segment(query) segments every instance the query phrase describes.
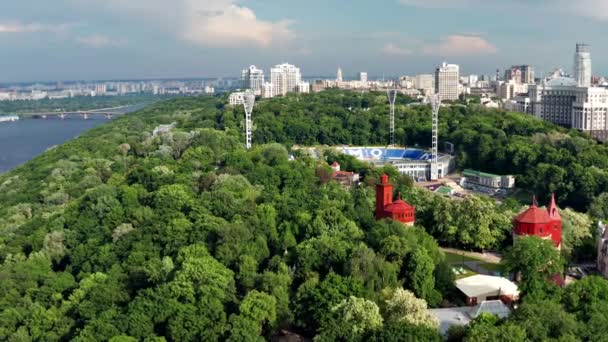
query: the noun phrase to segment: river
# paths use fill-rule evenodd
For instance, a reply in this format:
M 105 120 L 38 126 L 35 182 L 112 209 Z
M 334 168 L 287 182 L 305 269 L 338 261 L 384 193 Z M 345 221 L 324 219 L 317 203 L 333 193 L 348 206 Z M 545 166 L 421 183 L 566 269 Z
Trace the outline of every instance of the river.
M 105 117 L 98 115 L 92 115 L 89 119 L 85 120 L 79 117 L 69 117 L 62 120 L 57 118 L 41 119 L 24 119 L 14 122 L 0 122 L 0 173 L 5 172 L 26 162 L 53 146 L 61 144 L 68 140 L 75 138 L 86 131 L 109 121 Z M 122 112 L 130 112 L 141 109 L 142 105 L 129 108 L 124 108 Z

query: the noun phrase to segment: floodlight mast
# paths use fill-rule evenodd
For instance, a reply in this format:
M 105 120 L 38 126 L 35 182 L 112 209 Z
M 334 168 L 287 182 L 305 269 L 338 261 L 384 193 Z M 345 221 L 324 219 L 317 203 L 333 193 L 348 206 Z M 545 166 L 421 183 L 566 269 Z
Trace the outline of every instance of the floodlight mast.
M 395 146 L 395 106 L 397 93 L 397 89 L 392 88 L 387 90 L 387 95 L 389 100 L 390 106 L 390 145 L 388 146 Z
M 253 92 L 247 91 L 244 96 L 244 100 L 243 102 L 245 114 L 245 118 L 246 140 L 246 148 L 247 150 L 251 149 L 252 145 L 252 131 L 253 127 L 252 120 L 252 115 L 253 109 L 255 102 L 255 96 Z
M 435 181 L 439 179 L 438 146 L 438 133 L 439 127 L 438 121 L 439 111 L 441 104 L 441 98 L 439 94 L 435 94 L 430 96 L 430 101 L 432 109 L 432 137 L 431 176 L 431 180 Z

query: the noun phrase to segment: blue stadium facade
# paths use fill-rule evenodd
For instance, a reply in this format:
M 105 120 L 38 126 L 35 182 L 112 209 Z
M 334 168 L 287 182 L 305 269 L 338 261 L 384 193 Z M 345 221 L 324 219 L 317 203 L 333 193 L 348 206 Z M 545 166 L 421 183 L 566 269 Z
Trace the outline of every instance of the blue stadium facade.
M 370 162 L 378 166 L 389 164 L 393 165 L 400 173 L 408 175 L 418 181 L 424 181 L 430 179 L 430 163 L 432 155 L 429 151 L 411 148 L 385 147 L 356 147 L 345 146 L 335 148 L 344 154 L 352 156 L 360 160 Z M 438 158 L 440 178 L 444 177 L 455 170 L 455 160 L 452 156 L 445 154 L 439 154 Z

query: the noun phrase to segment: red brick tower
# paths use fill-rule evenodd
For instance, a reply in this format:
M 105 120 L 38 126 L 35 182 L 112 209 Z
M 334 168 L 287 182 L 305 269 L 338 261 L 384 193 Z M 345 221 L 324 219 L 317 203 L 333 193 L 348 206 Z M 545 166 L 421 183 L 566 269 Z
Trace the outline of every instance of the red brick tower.
M 376 208 L 375 215 L 377 220 L 385 218 L 390 218 L 393 220 L 401 222 L 407 225 L 413 225 L 415 221 L 415 208 L 401 199 L 399 194 L 398 200 L 394 202 L 392 201 L 393 195 L 393 186 L 389 182 L 389 178 L 386 174 L 381 177 L 381 182 L 376 185 Z
M 381 182 L 376 185 L 376 207 L 375 216 L 377 220 L 379 220 L 385 217 L 384 209 L 392 203 L 393 193 L 393 185 L 389 183 L 389 176 L 385 174 L 381 176 Z

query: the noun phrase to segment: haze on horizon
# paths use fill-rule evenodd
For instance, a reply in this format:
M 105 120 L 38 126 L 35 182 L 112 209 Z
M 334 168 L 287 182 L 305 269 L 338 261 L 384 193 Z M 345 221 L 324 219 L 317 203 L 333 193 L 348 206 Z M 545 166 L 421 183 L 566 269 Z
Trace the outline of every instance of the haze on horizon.
M 608 3 L 604 0 L 540 0 L 535 2 L 520 0 L 407 0 L 353 1 L 349 6 L 338 0 L 301 2 L 274 0 L 174 0 L 59 0 L 51 2 L 40 0 L 19 0 L 0 3 L 0 39 L 3 55 L 0 65 L 0 82 L 54 80 L 237 76 L 240 69 L 252 63 L 265 68 L 286 61 L 299 65 L 305 75 L 331 75 L 340 65 L 348 77 L 359 71 L 368 71 L 370 75 L 389 75 L 429 73 L 443 60 L 461 65 L 463 73 L 491 73 L 514 64 L 532 64 L 541 74 L 558 67 L 571 71 L 575 42 L 591 44 L 594 75 L 608 75 L 608 47 L 603 36 L 608 19 Z

